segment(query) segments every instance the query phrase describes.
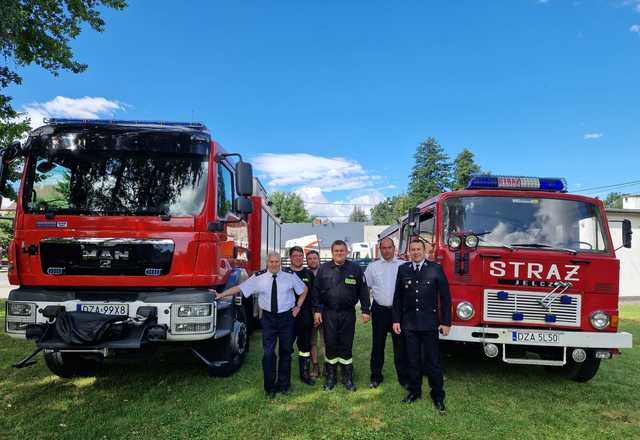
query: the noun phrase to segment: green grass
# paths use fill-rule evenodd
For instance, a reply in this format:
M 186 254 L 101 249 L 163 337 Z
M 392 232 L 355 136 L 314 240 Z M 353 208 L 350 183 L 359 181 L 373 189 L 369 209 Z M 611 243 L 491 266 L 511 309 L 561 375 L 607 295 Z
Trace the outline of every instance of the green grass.
M 369 369 L 370 326 L 358 325 L 355 346 L 355 368 L 359 390 L 350 394 L 340 387 L 329 393 L 323 392 L 319 384 L 311 388 L 294 379 L 294 392 L 288 397 L 279 396 L 273 401 L 265 401 L 262 390 L 260 334 L 252 335 L 252 348 L 242 369 L 233 377 L 225 379 L 208 377 L 204 368 L 188 354 L 168 353 L 160 354 L 150 362 L 141 361 L 112 363 L 97 377 L 64 380 L 50 374 L 41 358 L 36 366 L 20 370 L 11 369 L 10 364 L 31 352 L 34 344 L 0 335 L 0 438 L 100 438 L 239 438 L 243 439 L 314 438 L 470 438 L 595 438 L 627 439 L 640 438 L 640 349 L 637 342 L 620 357 L 604 362 L 597 376 L 590 383 L 582 384 L 547 375 L 542 367 L 510 366 L 481 359 L 446 358 L 444 363 L 448 416 L 437 415 L 428 398 L 410 406 L 398 403 L 404 394 L 395 381 L 392 368 L 390 339 L 388 343 L 384 383 L 378 390 L 367 389 Z M 622 329 L 640 335 L 640 305 L 624 305 L 622 309 Z M 0 303 L 0 314 L 4 314 L 4 304 Z

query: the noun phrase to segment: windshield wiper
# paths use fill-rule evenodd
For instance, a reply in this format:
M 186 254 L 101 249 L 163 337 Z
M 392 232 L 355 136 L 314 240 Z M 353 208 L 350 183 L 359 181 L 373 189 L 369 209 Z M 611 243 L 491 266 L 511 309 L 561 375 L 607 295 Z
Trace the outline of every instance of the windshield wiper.
M 509 246 L 518 247 L 524 247 L 544 249 L 546 250 L 561 251 L 567 252 L 575 255 L 577 253 L 574 249 L 556 247 L 549 245 L 538 243 L 513 243 Z

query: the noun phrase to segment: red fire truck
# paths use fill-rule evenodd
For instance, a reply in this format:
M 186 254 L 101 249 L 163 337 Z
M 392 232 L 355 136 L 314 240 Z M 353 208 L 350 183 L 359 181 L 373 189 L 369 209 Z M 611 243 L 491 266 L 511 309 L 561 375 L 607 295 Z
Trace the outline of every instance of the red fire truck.
M 450 334 L 440 340 L 481 346 L 486 356 L 492 358 L 500 356 L 505 363 L 545 365 L 577 381 L 588 381 L 597 373 L 601 360 L 610 358 L 624 348 L 632 347 L 632 334 L 618 331 L 619 261 L 616 256 L 603 204 L 600 200 L 567 193 L 565 179 L 478 175 L 473 177 L 465 190 L 442 193 L 412 208 L 400 222 L 381 233 L 379 238 L 392 237 L 400 254 L 405 254 L 410 237 L 419 236 L 433 245 L 431 258 L 442 265 L 450 283 L 453 323 Z M 631 247 L 631 224 L 627 219 L 622 224 L 622 246 Z
M 13 239 L 9 247 L 9 281 L 19 287 L 11 291 L 6 306 L 6 332 L 11 336 L 35 341 L 38 350 L 15 365 L 20 368 L 34 363 L 33 357 L 43 350 L 46 364 L 52 372 L 64 377 L 93 372 L 107 356 L 139 352 L 167 343 L 185 343 L 213 375 L 229 375 L 241 366 L 248 346 L 248 332 L 257 313 L 257 306 L 238 297 L 225 301 L 214 301 L 214 292 L 238 283 L 263 265 L 267 251 L 280 249 L 280 223 L 269 207 L 264 189 L 252 175 L 252 167 L 236 153 L 228 153 L 211 137 L 207 127 L 198 123 L 184 123 L 51 119 L 32 132 L 23 147 L 18 142 L 0 153 L 1 183 L 5 185 L 7 165 L 15 161 L 24 164 L 19 184 Z

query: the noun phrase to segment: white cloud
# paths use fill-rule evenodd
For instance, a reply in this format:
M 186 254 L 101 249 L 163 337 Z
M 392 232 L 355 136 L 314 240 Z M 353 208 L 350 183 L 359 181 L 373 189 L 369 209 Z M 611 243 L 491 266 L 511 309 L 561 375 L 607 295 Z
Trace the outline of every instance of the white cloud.
M 357 196 L 331 202 L 327 199 L 323 192 L 323 188 L 315 186 L 306 186 L 294 191 L 306 202 L 305 207 L 312 216 L 325 217 L 334 222 L 346 222 L 355 205 L 361 207 L 368 216 L 374 205 L 384 200 L 385 196 L 380 192 L 376 190 L 369 190 L 364 193 Z
M 96 119 L 102 116 L 113 116 L 116 111 L 121 111 L 125 110 L 125 106 L 117 101 L 113 101 L 102 97 L 94 97 L 70 98 L 62 96 L 57 96 L 49 101 L 41 103 L 36 102 L 23 106 L 22 111 L 25 112 L 30 119 L 32 128 L 36 128 L 43 125 L 44 118 L 60 117 L 65 118 Z
M 640 24 L 633 24 L 629 29 L 629 31 L 640 34 Z M 639 6 L 640 8 L 640 5 Z
M 265 176 L 268 186 L 272 188 L 278 188 L 296 186 L 321 186 L 324 192 L 358 189 L 369 187 L 382 177 L 368 174 L 358 162 L 339 157 L 331 158 L 303 153 L 287 154 L 275 154 L 267 153 L 257 156 L 252 160 L 254 168 Z
M 584 139 L 587 140 L 599 139 L 599 138 L 603 137 L 603 134 L 601 133 L 587 133 L 584 135 Z

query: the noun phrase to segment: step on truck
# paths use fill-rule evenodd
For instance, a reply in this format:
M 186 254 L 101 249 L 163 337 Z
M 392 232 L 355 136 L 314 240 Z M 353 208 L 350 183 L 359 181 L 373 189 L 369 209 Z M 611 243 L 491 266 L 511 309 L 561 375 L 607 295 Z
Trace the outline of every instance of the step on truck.
M 619 266 L 604 207 L 600 200 L 568 193 L 565 179 L 509 176 L 475 175 L 465 190 L 442 193 L 413 207 L 399 222 L 383 231 L 378 238 L 392 237 L 400 254 L 406 258 L 409 240 L 416 235 L 432 245 L 430 258 L 442 265 L 449 281 L 452 300 L 452 327 L 448 336 L 439 336 L 444 349 L 463 344 L 481 346 L 485 355 L 512 364 L 543 365 L 576 381 L 587 381 L 595 376 L 602 360 L 619 354 L 619 349 L 632 347 L 632 334 L 618 331 Z M 623 220 L 621 246 L 631 247 L 631 223 Z
M 37 345 L 34 353 L 14 365 L 19 368 L 34 364 L 36 355 L 42 350 L 47 367 L 54 373 L 63 377 L 94 373 L 106 357 L 148 353 L 162 344 L 184 344 L 204 363 L 212 375 L 230 375 L 241 366 L 248 346 L 248 333 L 257 319 L 257 304 L 238 297 L 215 302 L 215 293 L 242 281 L 263 264 L 268 250 L 280 250 L 280 222 L 270 210 L 263 187 L 253 178 L 251 165 L 238 154 L 225 152 L 202 123 L 185 123 L 50 119 L 43 126 L 31 132 L 25 144 L 15 143 L 0 153 L 1 189 L 11 184 L 17 193 L 14 234 L 8 249 L 10 283 L 19 287 L 11 290 L 6 305 L 5 331 L 9 336 L 31 340 Z M 23 168 L 18 183 L 7 182 L 8 170 L 18 164 Z

